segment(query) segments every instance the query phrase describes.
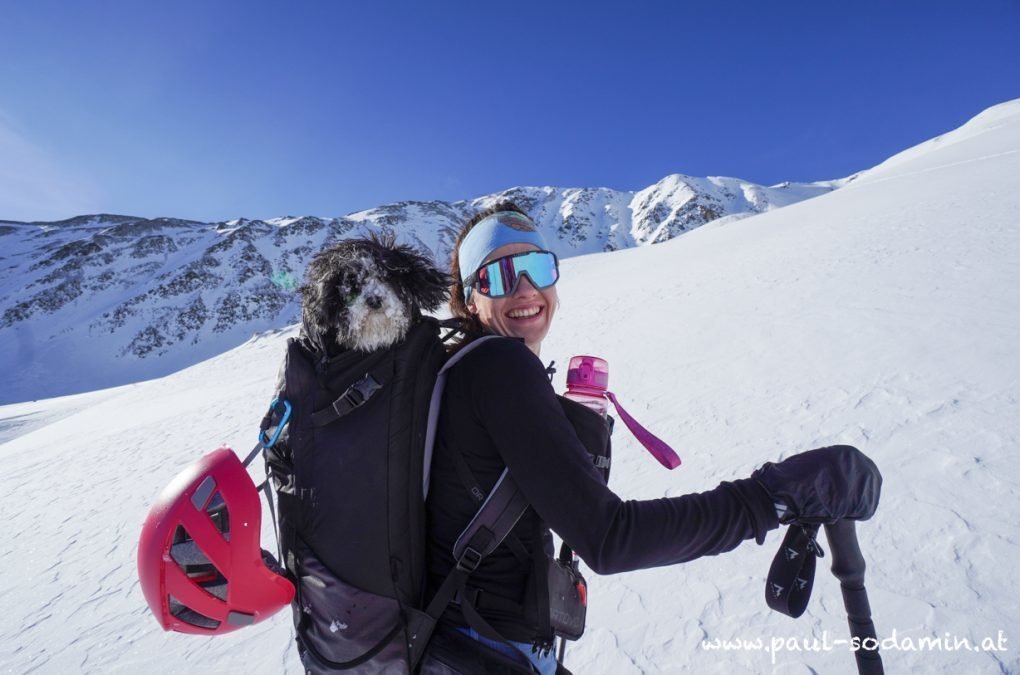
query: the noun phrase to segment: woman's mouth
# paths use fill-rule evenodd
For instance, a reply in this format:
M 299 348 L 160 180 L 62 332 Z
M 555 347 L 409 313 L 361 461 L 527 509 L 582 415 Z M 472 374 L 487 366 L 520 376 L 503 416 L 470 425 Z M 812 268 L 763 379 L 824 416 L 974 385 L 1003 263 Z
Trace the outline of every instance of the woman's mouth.
M 506 316 L 511 319 L 518 320 L 522 320 L 531 319 L 538 316 L 542 311 L 543 309 L 540 305 L 531 307 L 517 308 L 506 313 Z

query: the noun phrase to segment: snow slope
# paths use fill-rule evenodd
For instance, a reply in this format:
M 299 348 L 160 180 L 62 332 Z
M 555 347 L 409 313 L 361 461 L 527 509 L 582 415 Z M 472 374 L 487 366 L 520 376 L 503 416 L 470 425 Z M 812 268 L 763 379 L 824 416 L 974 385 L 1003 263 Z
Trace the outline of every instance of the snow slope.
M 613 387 L 633 415 L 679 449 L 685 465 L 667 473 L 620 426 L 614 444 L 613 489 L 627 498 L 655 498 L 708 489 L 722 481 L 745 476 L 761 463 L 825 444 L 854 443 L 875 459 L 886 477 L 878 516 L 857 527 L 868 567 L 867 583 L 879 636 L 968 638 L 974 645 L 1003 631 L 1007 652 L 886 650 L 887 672 L 1020 673 L 1020 599 L 1015 584 L 1020 553 L 1020 476 L 1015 464 L 1020 425 L 1020 193 L 1020 100 L 988 110 L 960 130 L 905 152 L 830 194 L 735 222 L 713 223 L 663 244 L 565 260 L 559 314 L 542 356 L 563 363 L 573 354 L 594 353 L 610 360 Z M 162 633 L 143 602 L 134 567 L 136 538 L 149 504 L 180 468 L 224 442 L 242 454 L 251 447 L 290 330 L 260 335 L 242 346 L 168 377 L 80 398 L 0 408 L 1 455 L 6 471 L 3 519 L 8 534 L 0 542 L 0 672 L 300 673 L 286 613 L 230 636 L 208 639 Z M 759 547 L 747 542 L 731 553 L 672 567 L 590 579 L 588 634 L 567 650 L 567 665 L 577 673 L 853 673 L 853 656 L 841 650 L 771 654 L 761 650 L 711 651 L 701 645 L 706 640 L 845 639 L 846 624 L 837 584 L 821 560 L 808 613 L 796 621 L 766 609 L 763 581 L 783 534 L 777 530 Z M 39 423 L 14 429 L 30 412 Z M 263 542 L 272 545 L 271 529 L 264 523 Z

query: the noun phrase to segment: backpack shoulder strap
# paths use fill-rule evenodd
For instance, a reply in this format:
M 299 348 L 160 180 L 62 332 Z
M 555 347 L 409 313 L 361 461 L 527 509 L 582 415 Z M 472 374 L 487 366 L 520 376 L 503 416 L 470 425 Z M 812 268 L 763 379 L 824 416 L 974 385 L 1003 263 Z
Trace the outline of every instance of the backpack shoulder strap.
M 472 351 L 485 342 L 496 339 L 502 339 L 498 336 L 483 336 L 469 343 L 448 359 L 438 373 L 430 401 L 426 432 L 424 452 L 422 498 L 426 498 L 428 494 L 430 478 L 430 473 L 442 396 L 445 386 L 448 371 Z
M 530 505 L 509 473 L 509 469 L 505 469 L 483 504 L 454 544 L 453 553 L 458 568 L 465 567 L 472 571 L 477 567 L 478 562 L 497 548 L 510 532 Z
M 470 575 L 485 557 L 501 544 L 529 506 L 519 488 L 510 476 L 508 470 L 504 470 L 496 484 L 454 546 L 455 566 L 447 576 L 425 610 L 432 623 L 437 622 L 447 607 L 464 587 Z M 423 497 L 428 494 L 429 470 L 432 459 L 440 405 L 448 371 L 465 356 L 486 341 L 499 338 L 495 336 L 486 336 L 477 339 L 464 347 L 446 362 L 437 377 L 430 403 L 425 445 Z M 412 646 L 412 660 L 416 664 L 424 647 L 424 641 L 417 640 Z
M 529 505 L 522 492 L 505 469 L 484 503 L 454 544 L 453 552 L 456 563 L 430 602 L 425 611 L 434 621 L 438 621 L 448 605 L 464 588 L 469 577 L 485 557 L 498 547 L 517 523 Z M 477 615 L 470 603 L 464 603 L 461 608 L 467 610 L 466 617 L 474 628 L 491 639 L 506 641 Z

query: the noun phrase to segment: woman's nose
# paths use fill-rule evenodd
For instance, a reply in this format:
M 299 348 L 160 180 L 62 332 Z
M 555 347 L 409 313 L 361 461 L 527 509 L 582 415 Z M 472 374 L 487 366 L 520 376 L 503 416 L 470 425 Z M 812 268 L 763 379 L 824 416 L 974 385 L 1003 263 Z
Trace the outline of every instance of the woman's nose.
M 518 280 L 517 287 L 513 293 L 514 297 L 531 295 L 532 294 L 538 294 L 538 290 L 532 283 L 529 276 L 525 275 L 521 275 Z

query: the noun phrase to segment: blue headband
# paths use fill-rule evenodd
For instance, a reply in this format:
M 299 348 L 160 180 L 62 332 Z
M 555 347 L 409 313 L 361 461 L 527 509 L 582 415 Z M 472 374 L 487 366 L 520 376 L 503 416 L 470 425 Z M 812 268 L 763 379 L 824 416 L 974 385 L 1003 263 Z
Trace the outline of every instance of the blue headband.
M 476 224 L 465 237 L 458 248 L 461 281 L 465 280 L 481 267 L 486 258 L 495 250 L 508 244 L 522 243 L 531 244 L 542 250 L 548 250 L 546 242 L 533 221 L 521 213 L 510 211 L 501 211 L 487 217 Z M 465 302 L 470 294 L 470 288 L 464 287 Z

